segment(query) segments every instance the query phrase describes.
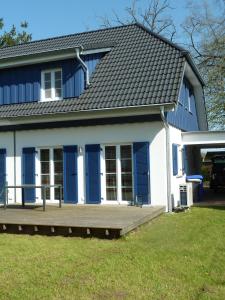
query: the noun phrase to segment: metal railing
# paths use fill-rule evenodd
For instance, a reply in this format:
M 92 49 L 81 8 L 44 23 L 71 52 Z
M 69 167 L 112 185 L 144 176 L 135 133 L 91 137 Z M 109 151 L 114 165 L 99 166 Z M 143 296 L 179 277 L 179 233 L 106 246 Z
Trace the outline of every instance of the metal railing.
M 25 207 L 25 200 L 24 193 L 25 189 L 35 189 L 40 188 L 41 190 L 42 195 L 43 211 L 47 210 L 46 209 L 46 189 L 49 188 L 59 188 L 59 206 L 61 209 L 62 203 L 62 185 L 59 184 L 55 185 L 39 185 L 31 184 L 13 185 L 7 185 L 7 182 L 6 184 L 1 191 L 0 198 L 2 194 L 5 193 L 4 200 L 4 209 L 8 208 L 7 207 L 8 201 L 8 189 L 12 188 L 14 189 L 18 189 L 16 188 L 22 189 L 22 207 Z

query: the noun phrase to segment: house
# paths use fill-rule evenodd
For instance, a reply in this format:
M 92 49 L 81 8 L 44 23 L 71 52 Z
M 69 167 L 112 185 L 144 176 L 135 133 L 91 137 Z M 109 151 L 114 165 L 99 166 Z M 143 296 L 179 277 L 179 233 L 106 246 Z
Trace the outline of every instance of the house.
M 184 153 L 182 141 L 182 133 L 192 131 L 207 131 L 207 125 L 203 88 L 204 83 L 192 59 L 187 51 L 138 24 L 123 26 L 81 33 L 31 42 L 24 44 L 0 49 L 0 186 L 25 184 L 48 185 L 63 184 L 63 202 L 77 204 L 128 204 L 135 199 L 139 199 L 145 205 L 163 205 L 169 210 L 174 206 L 178 205 L 180 200 L 179 185 L 185 182 L 187 167 L 185 162 L 193 153 Z M 43 195 L 37 188 L 24 191 L 23 198 L 28 202 L 40 202 Z M 20 202 L 23 195 L 19 189 L 9 189 L 9 203 Z M 47 191 L 47 201 L 54 203 L 59 197 L 59 188 L 49 187 Z

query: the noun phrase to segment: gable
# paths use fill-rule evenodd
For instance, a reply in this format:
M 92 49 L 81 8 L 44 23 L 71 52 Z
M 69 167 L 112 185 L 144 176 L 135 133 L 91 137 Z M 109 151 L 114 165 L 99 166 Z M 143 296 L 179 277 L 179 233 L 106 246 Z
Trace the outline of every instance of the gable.
M 194 88 L 190 82 L 185 76 L 184 78 L 181 86 L 180 93 L 178 98 L 178 102 L 174 111 L 171 111 L 167 113 L 167 121 L 172 125 L 184 131 L 198 131 L 199 129 L 198 119 L 196 107 L 196 100 Z

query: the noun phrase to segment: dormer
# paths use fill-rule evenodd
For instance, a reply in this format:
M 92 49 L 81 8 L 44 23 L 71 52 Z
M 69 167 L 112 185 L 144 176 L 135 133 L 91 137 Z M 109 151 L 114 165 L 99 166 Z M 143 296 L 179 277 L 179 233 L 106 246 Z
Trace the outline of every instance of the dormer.
M 110 51 L 110 48 L 90 49 L 85 50 L 82 46 L 63 48 L 52 50 L 44 50 L 26 54 L 23 53 L 6 57 L 2 56 L 0 50 L 0 105 L 32 102 L 45 101 L 52 101 L 79 97 L 89 84 L 89 80 L 97 65 L 103 56 Z

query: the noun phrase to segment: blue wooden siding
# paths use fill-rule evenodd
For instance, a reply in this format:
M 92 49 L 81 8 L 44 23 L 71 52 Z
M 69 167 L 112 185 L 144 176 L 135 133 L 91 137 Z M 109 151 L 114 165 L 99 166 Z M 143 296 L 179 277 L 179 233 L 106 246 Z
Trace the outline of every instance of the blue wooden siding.
M 179 97 L 179 101 L 177 105 L 177 107 L 175 111 L 169 112 L 167 114 L 167 121 L 172 125 L 184 131 L 197 131 L 199 130 L 198 119 L 196 109 L 195 99 L 192 86 L 191 85 L 187 79 L 184 79 Z M 189 105 L 188 98 L 190 95 L 190 112 L 189 109 Z
M 63 97 L 66 98 L 73 97 L 77 97 L 83 92 L 84 88 L 84 72 L 78 62 L 74 59 L 68 59 L 59 61 L 39 64 L 8 69 L 0 70 L 0 105 L 7 104 L 30 102 L 40 101 L 41 79 L 41 71 L 46 69 L 57 68 L 62 68 L 63 78 Z M 86 63 L 89 69 L 90 77 L 95 69 L 97 64 L 104 54 L 100 53 L 98 54 L 87 55 L 82 58 Z

